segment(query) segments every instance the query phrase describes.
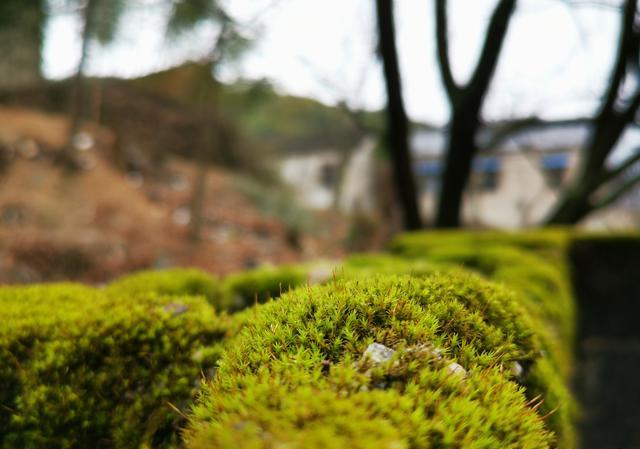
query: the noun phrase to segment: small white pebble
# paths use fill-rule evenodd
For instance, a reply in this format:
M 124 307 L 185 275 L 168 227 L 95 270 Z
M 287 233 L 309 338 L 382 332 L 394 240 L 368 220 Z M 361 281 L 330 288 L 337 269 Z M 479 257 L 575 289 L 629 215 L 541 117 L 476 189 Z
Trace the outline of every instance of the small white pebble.
M 519 377 L 522 375 L 523 371 L 523 369 L 520 363 L 516 362 L 513 362 L 511 370 L 513 375 L 517 377 Z
M 466 375 L 466 370 L 460 365 L 454 362 L 453 362 L 448 365 L 447 364 L 447 368 L 451 374 L 461 377 L 465 377 Z
M 375 364 L 383 363 L 389 360 L 394 356 L 395 350 L 378 343 L 373 343 L 368 346 L 363 355 L 363 357 L 368 358 Z

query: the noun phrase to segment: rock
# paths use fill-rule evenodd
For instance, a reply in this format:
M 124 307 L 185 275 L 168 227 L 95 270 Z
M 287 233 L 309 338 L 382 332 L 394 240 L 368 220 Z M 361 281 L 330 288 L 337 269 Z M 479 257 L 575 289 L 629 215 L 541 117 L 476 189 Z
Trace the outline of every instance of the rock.
M 388 361 L 392 358 L 396 351 L 378 343 L 373 343 L 368 346 L 363 355 L 363 358 L 367 358 L 374 364 L 380 364 Z
M 191 213 L 190 209 L 186 206 L 182 206 L 174 210 L 172 217 L 173 222 L 178 225 L 187 226 L 191 221 Z
M 189 307 L 185 305 L 181 304 L 173 303 L 169 303 L 171 304 L 166 304 L 163 308 L 164 311 L 170 313 L 174 316 L 177 316 L 182 314 L 188 311 Z
M 72 139 L 72 144 L 74 148 L 80 151 L 87 151 L 91 149 L 95 146 L 95 140 L 93 136 L 89 133 L 85 131 L 82 131 L 75 134 Z
M 466 370 L 460 365 L 454 362 L 453 362 L 448 365 L 447 364 L 447 368 L 452 375 L 455 375 L 461 377 L 465 377 L 466 375 Z
M 406 354 L 415 357 L 427 357 L 438 361 L 442 360 L 442 350 L 439 348 L 435 348 L 430 342 L 425 344 L 421 344 L 407 348 Z
M 516 362 L 513 362 L 511 367 L 511 371 L 512 373 L 515 377 L 519 377 L 522 375 L 523 371 L 523 369 L 520 363 Z

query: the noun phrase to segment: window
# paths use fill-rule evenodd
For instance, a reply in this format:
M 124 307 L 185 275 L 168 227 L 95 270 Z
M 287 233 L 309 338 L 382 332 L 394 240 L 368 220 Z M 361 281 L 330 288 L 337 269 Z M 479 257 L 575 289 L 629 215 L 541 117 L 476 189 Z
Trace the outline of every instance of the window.
M 442 161 L 432 160 L 430 161 L 422 161 L 416 164 L 416 173 L 419 179 L 419 183 L 423 193 L 435 193 L 439 191 L 440 187 L 440 179 L 443 167 Z
M 569 155 L 566 153 L 559 153 L 555 154 L 543 155 L 540 161 L 543 173 L 549 186 L 553 188 L 558 188 L 563 184 L 568 166 L 569 166 Z
M 500 165 L 500 160 L 496 157 L 480 157 L 473 160 L 471 182 L 472 188 L 479 191 L 492 191 L 497 189 L 499 183 Z
M 338 177 L 338 172 L 336 164 L 326 163 L 321 166 L 320 175 L 320 181 L 323 187 L 331 189 L 336 185 Z
M 482 191 L 490 191 L 495 190 L 498 186 L 498 172 L 482 172 L 478 184 L 478 189 Z
M 548 186 L 555 188 L 560 187 L 563 183 L 566 170 L 562 169 L 550 169 L 545 171 L 545 176 L 547 180 Z

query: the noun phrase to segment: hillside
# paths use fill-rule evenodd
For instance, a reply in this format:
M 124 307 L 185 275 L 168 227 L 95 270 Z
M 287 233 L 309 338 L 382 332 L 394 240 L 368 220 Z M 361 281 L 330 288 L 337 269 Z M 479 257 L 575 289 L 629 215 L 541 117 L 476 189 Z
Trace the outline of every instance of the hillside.
M 146 176 L 142 171 L 122 171 L 110 161 L 117 138 L 110 128 L 91 126 L 87 128 L 94 141 L 90 148 L 81 153 L 82 171 L 71 176 L 52 163 L 57 148 L 63 145 L 68 124 L 66 117 L 25 108 L 0 107 L 0 153 L 3 161 L 0 188 L 0 282 L 31 282 L 67 279 L 101 282 L 137 268 L 156 266 L 195 266 L 221 274 L 267 263 L 286 263 L 313 257 L 334 257 L 341 254 L 341 237 L 346 232 L 338 220 L 329 216 L 308 216 L 307 222 L 324 224 L 314 229 L 303 226 L 304 212 L 289 204 L 287 217 L 254 193 L 265 190 L 250 179 L 221 168 L 208 167 L 202 240 L 194 244 L 189 238 L 190 210 L 197 167 L 186 159 L 168 158 L 160 169 Z M 271 192 L 271 201 L 280 194 Z
M 345 111 L 338 107 L 326 105 L 313 99 L 281 94 L 267 81 L 262 80 L 254 82 L 240 81 L 234 84 L 220 85 L 220 101 L 223 116 L 235 123 L 254 141 L 263 144 L 276 151 L 301 151 L 311 148 L 347 148 L 352 146 L 361 138 L 363 133 Z M 145 91 L 168 96 L 175 100 L 198 107 L 215 95 L 216 86 L 212 83 L 209 66 L 195 63 L 190 63 L 131 81 L 127 84 Z M 375 120 L 376 113 L 366 114 L 366 120 Z

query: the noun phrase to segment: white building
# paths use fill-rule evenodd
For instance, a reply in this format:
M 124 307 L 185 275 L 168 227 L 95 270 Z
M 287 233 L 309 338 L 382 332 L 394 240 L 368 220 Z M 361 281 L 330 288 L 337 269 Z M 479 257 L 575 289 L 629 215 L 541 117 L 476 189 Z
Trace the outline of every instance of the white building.
M 465 222 L 470 225 L 505 228 L 516 228 L 536 225 L 542 220 L 557 200 L 560 191 L 575 172 L 579 159 L 579 154 L 589 136 L 589 130 L 587 124 L 570 124 L 519 132 L 496 148 L 478 155 L 473 162 L 471 178 L 464 199 L 462 215 Z M 443 165 L 442 158 L 446 136 L 441 130 L 425 129 L 414 133 L 411 140 L 414 156 L 414 164 L 420 196 L 421 207 L 427 220 L 431 219 L 435 209 Z M 586 224 L 593 227 L 625 227 L 638 226 L 640 201 L 626 201 L 592 215 Z M 640 131 L 632 130 L 624 136 L 614 153 L 614 160 L 623 157 L 640 146 Z M 481 136 L 480 140 L 487 139 L 489 135 Z
M 580 152 L 589 136 L 589 127 L 585 124 L 564 124 L 518 132 L 491 151 L 485 151 L 478 155 L 473 162 L 471 178 L 465 194 L 462 215 L 465 223 L 472 226 L 501 228 L 517 228 L 534 226 L 540 223 L 558 199 L 558 195 L 576 170 Z M 301 203 L 313 209 L 335 208 L 350 213 L 354 212 L 375 214 L 382 204 L 381 197 L 386 196 L 382 185 L 391 181 L 380 179 L 380 171 L 374 156 L 375 142 L 372 138 L 366 138 L 353 150 L 322 149 L 286 156 L 279 163 L 280 174 L 295 190 Z M 416 130 L 410 137 L 416 180 L 423 217 L 428 224 L 432 220 L 439 191 L 446 137 L 445 130 L 429 128 Z M 640 223 L 640 189 L 614 205 L 591 215 L 584 224 L 590 227 L 638 227 Z M 613 163 L 640 148 L 640 130 L 631 130 L 625 134 L 613 156 Z M 482 143 L 491 138 L 491 130 L 478 137 Z
M 376 207 L 374 177 L 376 171 L 374 157 L 376 142 L 370 138 L 364 138 L 353 150 L 319 149 L 285 157 L 279 163 L 279 171 L 282 179 L 294 188 L 301 203 L 312 209 L 328 209 L 334 207 L 346 212 L 373 213 Z

